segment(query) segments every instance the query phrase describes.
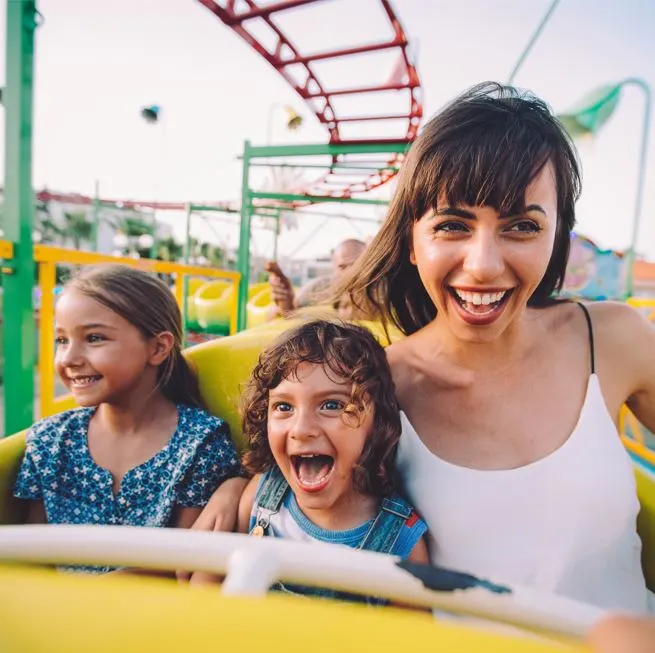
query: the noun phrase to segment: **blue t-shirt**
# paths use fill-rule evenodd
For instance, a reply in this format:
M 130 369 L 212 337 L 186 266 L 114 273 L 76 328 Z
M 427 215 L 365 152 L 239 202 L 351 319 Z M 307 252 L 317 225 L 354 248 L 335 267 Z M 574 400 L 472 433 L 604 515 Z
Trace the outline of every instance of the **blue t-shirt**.
M 67 524 L 125 525 L 159 527 L 171 525 L 174 507 L 203 507 L 221 482 L 243 472 L 226 423 L 200 409 L 178 404 L 178 427 L 168 443 L 149 460 L 131 469 L 124 475 L 118 492 L 114 495 L 112 474 L 94 461 L 88 447 L 87 432 L 95 408 L 78 408 L 42 420 L 33 425 L 27 437 L 26 449 L 13 493 L 17 498 L 43 501 L 48 523 Z

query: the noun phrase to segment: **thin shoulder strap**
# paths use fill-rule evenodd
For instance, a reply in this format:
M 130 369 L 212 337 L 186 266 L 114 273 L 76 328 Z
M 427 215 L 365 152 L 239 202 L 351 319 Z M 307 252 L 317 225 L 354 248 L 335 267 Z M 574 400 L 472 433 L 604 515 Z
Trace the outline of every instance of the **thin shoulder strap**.
M 591 373 L 594 374 L 595 372 L 595 353 L 593 331 L 592 323 L 590 315 L 588 310 L 586 306 L 582 303 L 578 303 L 578 305 L 582 310 L 585 316 L 588 328 L 590 348 L 591 362 Z

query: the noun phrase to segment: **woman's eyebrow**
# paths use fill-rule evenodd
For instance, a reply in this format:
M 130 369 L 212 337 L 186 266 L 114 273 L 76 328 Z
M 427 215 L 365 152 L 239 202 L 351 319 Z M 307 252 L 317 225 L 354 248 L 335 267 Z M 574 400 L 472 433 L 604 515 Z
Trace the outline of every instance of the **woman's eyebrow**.
M 452 216 L 476 221 L 477 217 L 473 212 L 460 208 L 448 206 L 434 211 L 434 216 Z M 547 216 L 546 210 L 540 204 L 531 204 L 526 206 L 523 212 L 538 211 Z M 502 218 L 513 217 L 511 216 L 502 214 L 498 217 Z
M 434 215 L 441 216 L 448 215 L 461 218 L 474 220 L 477 219 L 475 214 L 473 212 L 462 209 L 455 207 L 449 206 L 441 209 L 437 209 L 434 213 Z
M 547 216 L 547 212 L 546 211 L 541 205 L 537 204 L 531 204 L 527 206 L 525 210 L 526 212 L 531 211 L 538 211 L 542 213 Z

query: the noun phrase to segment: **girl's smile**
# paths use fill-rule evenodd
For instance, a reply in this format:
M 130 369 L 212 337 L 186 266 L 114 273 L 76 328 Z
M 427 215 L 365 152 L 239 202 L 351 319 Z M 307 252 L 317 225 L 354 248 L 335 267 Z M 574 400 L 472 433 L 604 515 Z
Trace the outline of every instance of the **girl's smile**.
M 57 303 L 55 312 L 56 322 L 55 334 L 56 338 L 55 367 L 64 384 L 80 406 L 94 406 L 104 402 L 128 401 L 140 393 L 139 388 L 155 387 L 157 368 L 153 364 L 157 358 L 156 343 L 145 338 L 137 328 L 119 315 L 97 301 L 71 288 L 63 293 Z

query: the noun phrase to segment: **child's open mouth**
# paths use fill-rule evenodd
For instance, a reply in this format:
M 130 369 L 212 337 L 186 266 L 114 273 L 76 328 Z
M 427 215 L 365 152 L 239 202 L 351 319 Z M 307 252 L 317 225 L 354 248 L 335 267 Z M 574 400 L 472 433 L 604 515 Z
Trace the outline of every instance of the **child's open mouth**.
M 302 490 L 309 492 L 318 492 L 324 489 L 328 484 L 334 469 L 334 458 L 328 455 L 311 453 L 307 454 L 293 455 L 290 457 L 292 465 L 298 484 Z

